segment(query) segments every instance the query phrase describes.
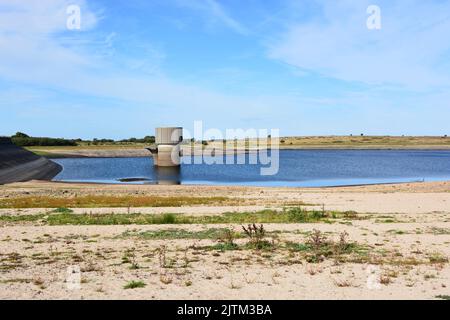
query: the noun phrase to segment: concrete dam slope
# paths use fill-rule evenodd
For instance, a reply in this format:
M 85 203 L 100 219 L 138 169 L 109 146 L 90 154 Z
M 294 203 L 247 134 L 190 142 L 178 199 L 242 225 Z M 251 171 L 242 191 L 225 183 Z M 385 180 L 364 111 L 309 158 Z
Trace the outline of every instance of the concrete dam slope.
M 0 184 L 3 184 L 15 182 L 21 182 L 31 180 L 50 180 L 58 174 L 62 170 L 61 166 L 43 157 L 37 155 L 13 144 L 10 138 L 0 137 Z

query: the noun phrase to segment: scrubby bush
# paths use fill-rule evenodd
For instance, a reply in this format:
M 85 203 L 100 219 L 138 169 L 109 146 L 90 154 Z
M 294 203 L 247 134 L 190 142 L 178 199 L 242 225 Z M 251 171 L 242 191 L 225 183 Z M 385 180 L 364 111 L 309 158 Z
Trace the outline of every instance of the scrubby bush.
M 11 137 L 13 143 L 19 146 L 75 146 L 78 144 L 74 140 L 70 140 L 59 138 L 37 137 L 31 137 L 26 134 L 21 132 L 17 132 L 16 134 Z

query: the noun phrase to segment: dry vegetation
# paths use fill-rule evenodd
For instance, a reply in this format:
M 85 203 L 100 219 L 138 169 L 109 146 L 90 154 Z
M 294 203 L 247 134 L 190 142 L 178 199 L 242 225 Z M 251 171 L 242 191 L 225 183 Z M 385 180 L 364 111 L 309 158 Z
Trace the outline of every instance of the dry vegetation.
M 319 147 L 342 148 L 423 148 L 450 148 L 450 137 L 434 137 L 428 136 L 424 137 L 392 136 L 332 136 L 322 137 L 286 137 L 281 139 L 281 145 L 287 147 L 291 146 L 308 148 L 316 146 Z
M 359 149 L 450 149 L 450 137 L 444 136 L 369 136 L 353 135 L 351 136 L 315 136 L 293 137 L 284 137 L 280 138 L 280 148 L 285 149 Z M 137 143 L 126 143 L 124 144 L 113 144 L 91 145 L 83 144 L 76 146 L 46 147 L 28 147 L 27 149 L 41 155 L 51 157 L 78 156 L 150 156 L 150 153 L 145 149 L 149 144 Z M 195 144 L 204 148 L 207 145 L 216 147 L 220 149 L 224 147 L 228 150 L 247 148 L 245 149 L 251 149 L 256 147 L 259 143 L 254 138 L 247 141 L 208 141 L 203 145 L 199 142 Z M 193 144 L 187 143 L 184 147 L 184 150 L 188 155 L 190 148 Z M 264 138 L 258 141 L 264 146 L 268 145 Z
M 281 137 L 279 143 L 280 149 L 446 149 L 450 148 L 450 137 L 444 136 L 425 136 L 421 137 L 399 136 L 374 136 L 355 135 L 351 136 L 316 136 L 294 137 Z M 264 147 L 271 144 L 265 139 L 250 139 L 245 141 L 209 141 L 206 145 L 221 148 L 223 145 L 227 150 L 232 150 L 236 148 L 256 149 L 259 143 Z
M 244 299 L 297 298 L 436 298 L 448 296 L 449 266 L 450 221 L 448 215 L 433 214 L 433 224 L 430 228 L 430 215 L 426 215 L 428 228 L 421 228 L 425 216 L 403 216 L 401 222 L 377 215 L 350 213 L 306 211 L 297 207 L 278 212 L 234 213 L 212 216 L 196 216 L 182 222 L 178 220 L 190 217 L 174 215 L 148 215 L 146 222 L 141 215 L 76 215 L 69 209 L 59 209 L 45 216 L 33 215 L 2 217 L 3 224 L 0 242 L 0 298 L 91 298 L 221 299 L 228 298 Z M 72 265 L 81 269 L 80 289 L 66 289 L 66 271 Z M 256 223 L 249 222 L 259 216 L 272 223 Z M 369 279 L 375 283 L 376 289 L 369 287 Z M 300 286 L 308 290 L 297 290 Z
M 48 208 L 0 209 L 0 298 L 31 299 L 312 299 L 322 298 L 343 299 L 447 299 L 450 294 L 450 220 L 448 184 L 440 184 L 435 194 L 429 185 L 426 193 L 411 193 L 410 188 L 393 194 L 391 186 L 366 187 L 365 198 L 356 198 L 355 188 L 308 190 L 302 189 L 166 186 L 101 186 L 42 183 L 27 183 L 2 186 L 0 190 L 0 203 L 4 206 L 43 206 Z M 69 289 L 67 269 L 77 267 L 81 271 L 79 289 Z M 344 197 L 347 209 L 359 206 L 365 201 L 369 212 L 360 212 L 330 209 L 341 205 Z M 102 204 L 129 205 L 129 201 L 137 201 L 132 212 L 127 208 L 90 208 Z M 308 199 L 309 194 L 326 205 L 285 205 Z M 382 213 L 369 211 L 379 203 L 387 204 L 390 211 Z M 419 212 L 410 213 L 410 203 L 418 197 Z M 201 194 L 205 197 L 191 198 L 191 194 Z M 157 204 L 171 207 L 147 208 Z M 264 209 L 251 209 L 256 205 Z M 268 203 L 274 207 L 264 208 Z M 407 213 L 396 213 L 405 209 Z
M 51 208 L 72 207 L 85 208 L 108 207 L 176 207 L 192 205 L 202 205 L 223 204 L 227 202 L 228 197 L 189 197 L 185 196 L 173 197 L 145 196 L 130 196 L 132 195 L 118 196 L 96 195 L 95 196 L 85 195 L 87 196 L 69 197 L 33 196 L 17 197 L 0 199 L 0 208 Z

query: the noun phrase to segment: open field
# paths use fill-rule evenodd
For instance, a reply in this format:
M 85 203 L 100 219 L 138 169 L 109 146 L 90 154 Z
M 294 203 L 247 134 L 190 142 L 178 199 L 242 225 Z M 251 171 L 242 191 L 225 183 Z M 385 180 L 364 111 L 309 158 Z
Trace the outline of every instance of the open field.
M 317 136 L 315 137 L 289 137 L 281 138 L 281 146 L 287 148 L 351 148 L 372 149 L 402 149 L 406 148 L 419 149 L 446 149 L 450 148 L 450 137 L 434 137 L 430 136 L 424 137 L 394 136 Z
M 450 296 L 450 182 L 335 188 L 283 188 L 75 184 L 44 182 L 28 182 L 0 186 L 0 298 L 137 299 L 348 299 L 442 299 Z M 80 268 L 79 287 L 71 287 L 73 274 L 67 274 L 69 268 Z M 247 227 L 255 222 L 257 229 Z
M 286 137 L 280 138 L 280 148 L 283 149 L 450 149 L 450 137 L 417 137 L 369 136 L 312 136 L 310 137 Z M 89 157 L 138 157 L 151 156 L 150 152 L 144 148 L 150 145 L 141 143 L 118 143 L 114 144 L 92 145 L 82 144 L 78 146 L 44 147 L 27 147 L 27 149 L 43 156 L 52 157 L 74 157 L 78 156 Z M 213 147 L 221 148 L 225 146 L 228 152 L 233 150 L 242 151 L 253 149 L 257 146 L 258 142 L 253 138 L 246 142 L 242 141 L 238 142 L 228 141 L 225 143 L 222 141 L 207 142 L 209 147 Z M 185 154 L 189 154 L 192 145 L 186 145 L 182 147 Z M 259 143 L 267 144 L 263 138 Z M 200 143 L 195 145 L 202 147 Z

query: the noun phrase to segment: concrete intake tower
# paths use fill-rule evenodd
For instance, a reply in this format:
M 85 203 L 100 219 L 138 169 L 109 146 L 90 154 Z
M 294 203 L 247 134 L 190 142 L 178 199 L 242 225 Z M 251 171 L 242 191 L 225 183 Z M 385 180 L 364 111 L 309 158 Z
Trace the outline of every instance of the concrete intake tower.
M 180 160 L 182 153 L 180 145 L 183 140 L 183 127 L 162 127 L 160 128 L 156 128 L 155 137 L 155 142 L 156 146 L 148 149 L 152 154 L 154 161 L 154 166 L 165 167 L 173 167 L 180 166 Z

